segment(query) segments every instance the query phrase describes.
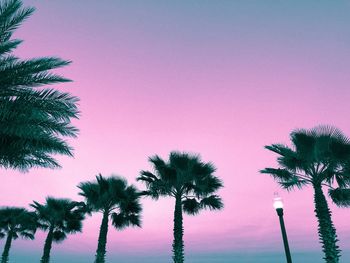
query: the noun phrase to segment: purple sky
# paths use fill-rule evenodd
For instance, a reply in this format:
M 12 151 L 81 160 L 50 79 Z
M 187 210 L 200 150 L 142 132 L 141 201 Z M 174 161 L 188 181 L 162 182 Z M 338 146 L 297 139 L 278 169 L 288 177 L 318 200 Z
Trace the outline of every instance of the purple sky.
M 141 188 L 144 187 L 134 181 L 140 170 L 151 168 L 147 161 L 148 156 L 158 154 L 165 158 L 171 150 L 187 151 L 201 154 L 203 161 L 212 161 L 218 169 L 216 174 L 223 179 L 225 186 L 220 192 L 226 207 L 222 212 L 204 212 L 195 217 L 185 216 L 185 240 L 188 263 L 265 262 L 274 263 L 284 261 L 283 250 L 277 216 L 272 207 L 273 192 L 278 191 L 285 201 L 285 219 L 292 253 L 296 262 L 323 262 L 319 243 L 311 189 L 288 193 L 279 189 L 276 183 L 267 175 L 258 174 L 260 169 L 276 165 L 274 154 L 263 149 L 264 145 L 278 142 L 289 143 L 289 132 L 295 128 L 310 128 L 319 124 L 333 124 L 350 136 L 349 112 L 350 52 L 349 16 L 350 1 L 223 1 L 193 0 L 189 1 L 73 0 L 45 1 L 24 0 L 25 4 L 37 7 L 37 12 L 18 30 L 16 37 L 26 40 L 16 53 L 22 57 L 32 57 L 53 55 L 72 60 L 73 64 L 60 72 L 75 81 L 58 87 L 80 97 L 81 119 L 75 122 L 81 131 L 79 138 L 71 141 L 75 149 L 75 158 L 59 157 L 63 168 L 59 170 L 36 169 L 25 174 L 1 169 L 1 205 L 27 206 L 32 200 L 43 201 L 47 195 L 80 199 L 76 186 L 79 182 L 93 179 L 98 172 L 107 176 L 113 173 L 123 176 Z M 143 228 L 118 232 L 111 227 L 108 238 L 108 258 L 120 262 L 170 262 L 172 235 L 173 199 L 162 199 L 157 202 L 144 199 Z M 53 247 L 52 256 L 53 262 L 91 262 L 96 249 L 101 215 L 94 214 L 84 222 L 84 233 L 71 236 L 63 243 Z M 350 261 L 350 209 L 339 209 L 330 203 L 343 254 L 342 262 Z M 39 232 L 35 241 L 16 241 L 12 251 L 14 262 L 20 262 L 27 253 L 37 263 L 43 245 L 44 233 Z

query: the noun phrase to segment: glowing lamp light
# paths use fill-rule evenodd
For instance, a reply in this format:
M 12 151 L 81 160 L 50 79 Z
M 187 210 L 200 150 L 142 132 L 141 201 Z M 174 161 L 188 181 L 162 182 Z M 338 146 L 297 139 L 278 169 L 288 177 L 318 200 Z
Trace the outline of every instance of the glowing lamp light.
M 273 207 L 276 209 L 283 209 L 283 202 L 281 197 L 276 197 L 274 198 Z

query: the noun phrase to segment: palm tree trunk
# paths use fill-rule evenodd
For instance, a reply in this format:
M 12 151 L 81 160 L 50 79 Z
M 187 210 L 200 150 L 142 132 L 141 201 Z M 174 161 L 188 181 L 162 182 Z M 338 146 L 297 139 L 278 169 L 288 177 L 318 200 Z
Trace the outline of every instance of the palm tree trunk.
M 98 241 L 98 247 L 96 253 L 95 263 L 105 263 L 106 245 L 107 241 L 108 225 L 108 218 L 109 214 L 107 210 L 103 213 L 103 217 L 102 222 L 100 228 L 99 236 Z
M 174 215 L 174 226 L 173 233 L 174 237 L 173 244 L 173 259 L 174 263 L 183 263 L 184 261 L 184 252 L 183 231 L 183 226 L 182 207 L 181 196 L 177 196 L 176 199 Z
M 9 258 L 9 249 L 10 251 L 13 235 L 14 234 L 10 231 L 7 236 L 6 242 L 4 248 L 2 256 L 1 263 L 7 263 Z
M 340 256 L 340 250 L 336 243 L 338 241 L 335 228 L 332 221 L 331 216 L 331 212 L 328 206 L 327 201 L 323 193 L 322 189 L 321 184 L 314 184 L 314 196 L 315 210 L 316 216 L 318 220 L 318 230 L 320 241 L 322 244 L 323 251 L 325 255 L 324 259 L 328 263 L 338 263 Z
M 43 253 L 43 255 L 41 259 L 41 263 L 49 263 L 50 259 L 50 253 L 52 245 L 53 237 L 54 226 L 50 226 L 48 234 L 46 239 L 45 242 Z

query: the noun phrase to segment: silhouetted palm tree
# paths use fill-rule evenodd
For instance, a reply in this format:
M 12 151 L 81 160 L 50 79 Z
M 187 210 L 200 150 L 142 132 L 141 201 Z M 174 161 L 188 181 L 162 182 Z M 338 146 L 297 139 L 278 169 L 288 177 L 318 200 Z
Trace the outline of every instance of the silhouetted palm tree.
M 79 184 L 78 187 L 81 191 L 79 194 L 85 197 L 87 208 L 93 212 L 99 212 L 103 214 L 103 218 L 101 223 L 95 260 L 95 263 L 104 263 L 105 259 L 108 228 L 109 219 L 110 217 L 114 227 L 119 230 L 129 226 L 136 226 L 140 227 L 140 220 L 141 206 L 139 202 L 140 196 L 136 188 L 132 185 L 128 186 L 126 180 L 120 177 L 112 176 L 105 179 L 100 173 L 95 182 L 84 182 Z
M 325 255 L 324 259 L 329 263 L 335 263 L 339 262 L 340 252 L 337 242 L 338 241 L 335 228 L 331 218 L 331 212 L 322 189 L 323 185 L 331 188 L 334 183 L 341 187 L 345 187 L 350 185 L 350 175 L 348 169 L 344 169 L 344 165 L 350 158 L 350 140 L 339 130 L 330 126 L 318 126 L 310 130 L 300 129 L 293 131 L 290 136 L 293 145 L 291 148 L 285 145 L 279 144 L 273 144 L 270 146 L 265 146 L 265 148 L 278 154 L 278 161 L 280 168 L 266 168 L 260 172 L 270 174 L 280 184 L 282 188 L 289 190 L 296 188 L 300 189 L 307 185 L 312 185 L 314 192 L 315 213 L 318 220 L 318 231 L 320 240 Z
M 81 232 L 82 228 L 82 222 L 84 219 L 84 213 L 83 204 L 79 202 L 75 202 L 68 199 L 58 199 L 50 197 L 46 197 L 46 204 L 41 204 L 35 201 L 31 205 L 36 211 L 38 217 L 39 223 L 39 228 L 43 229 L 44 231 L 48 230 L 48 234 L 46 238 L 42 256 L 41 263 L 48 263 L 50 260 L 50 253 L 52 245 L 52 242 L 61 242 L 67 238 L 67 234 L 72 234 L 77 232 Z
M 77 118 L 79 113 L 76 105 L 78 99 L 70 94 L 51 89 L 38 89 L 40 86 L 71 81 L 58 75 L 51 73 L 50 70 L 68 65 L 71 62 L 54 57 L 47 57 L 24 60 L 15 57 L 12 53 L 22 41 L 17 39 L 12 39 L 12 33 L 34 12 L 34 8 L 23 8 L 21 0 L 0 0 L 0 121 L 0 166 L 7 168 L 13 168 L 25 170 L 34 166 L 57 168 L 59 165 L 52 155 L 57 154 L 72 155 L 72 149 L 61 137 L 76 137 L 78 130 L 71 125 L 71 118 Z
M 173 245 L 173 259 L 175 263 L 180 263 L 184 262 L 183 222 L 183 217 L 182 212 L 192 215 L 196 215 L 202 209 L 207 209 L 214 210 L 221 209 L 223 205 L 221 198 L 213 193 L 223 186 L 222 181 L 217 177 L 213 175 L 216 169 L 212 163 L 205 163 L 201 161 L 199 156 L 186 153 L 170 152 L 169 160 L 167 163 L 157 155 L 148 159 L 154 167 L 154 173 L 147 171 L 141 171 L 141 175 L 136 179 L 144 182 L 149 190 L 143 192 L 143 194 L 151 197 L 157 200 L 161 196 L 169 196 L 175 198 L 174 225 L 173 234 L 174 238 Z
M 0 238 L 6 237 L 6 241 L 1 259 L 1 263 L 7 263 L 9 258 L 9 253 L 11 246 L 12 241 L 20 237 L 34 240 L 34 235 L 36 231 L 37 227 L 37 219 L 35 213 L 29 212 L 24 208 L 12 207 L 5 207 L 0 209 Z

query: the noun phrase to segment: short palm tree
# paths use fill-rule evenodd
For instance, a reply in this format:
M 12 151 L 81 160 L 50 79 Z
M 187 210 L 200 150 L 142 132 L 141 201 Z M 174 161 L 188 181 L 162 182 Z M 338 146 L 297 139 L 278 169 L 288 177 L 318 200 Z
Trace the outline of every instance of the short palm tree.
M 0 238 L 6 237 L 6 241 L 1 259 L 1 263 L 7 263 L 9 258 L 9 252 L 11 247 L 12 241 L 20 237 L 33 240 L 37 227 L 37 219 L 35 213 L 29 212 L 24 208 L 12 207 L 5 207 L 0 209 Z
M 95 263 L 104 263 L 105 261 L 107 238 L 109 219 L 111 219 L 113 225 L 116 229 L 121 230 L 129 226 L 136 226 L 140 227 L 140 220 L 141 206 L 139 202 L 140 195 L 135 187 L 131 185 L 128 186 L 127 181 L 121 177 L 113 176 L 106 178 L 99 174 L 94 182 L 84 182 L 79 184 L 78 187 L 81 191 L 79 194 L 86 198 L 86 207 L 92 212 L 99 212 L 103 214 L 102 222 L 100 228 L 97 251 L 96 252 Z
M 264 148 L 279 154 L 278 160 L 279 168 L 265 168 L 261 172 L 272 176 L 284 189 L 291 190 L 296 188 L 300 189 L 307 185 L 311 185 L 314 190 L 314 196 L 315 212 L 318 222 L 318 233 L 325 257 L 327 263 L 339 263 L 340 251 L 337 242 L 336 230 L 331 219 L 331 212 L 321 186 L 325 186 L 333 190 L 333 185 L 336 184 L 341 187 L 345 187 L 350 185 L 350 174 L 348 169 L 344 165 L 350 158 L 350 140 L 339 130 L 330 126 L 318 126 L 309 130 L 302 129 L 294 130 L 290 136 L 293 146 L 289 147 L 281 144 L 273 144 Z
M 0 0 L 0 121 L 0 167 L 25 170 L 35 166 L 55 168 L 60 166 L 51 154 L 72 155 L 72 150 L 62 137 L 76 137 L 78 130 L 71 123 L 71 118 L 78 118 L 79 113 L 77 106 L 78 98 L 66 93 L 51 89 L 39 89 L 40 86 L 71 81 L 49 71 L 67 65 L 71 62 L 54 57 L 47 57 L 24 60 L 19 59 L 12 54 L 22 41 L 12 38 L 14 31 L 34 12 L 34 8 L 23 8 L 21 0 Z
M 82 228 L 82 222 L 84 219 L 84 211 L 83 204 L 79 202 L 72 201 L 69 199 L 58 199 L 50 197 L 46 197 L 46 204 L 41 204 L 35 201 L 31 205 L 36 211 L 40 228 L 48 232 L 48 234 L 45 241 L 41 263 L 48 263 L 50 260 L 50 254 L 53 241 L 54 242 L 60 243 L 67 238 L 67 234 L 72 234 L 77 232 L 81 232 Z
M 175 263 L 180 263 L 184 262 L 183 222 L 183 212 L 192 215 L 198 214 L 201 209 L 217 210 L 223 208 L 222 200 L 219 196 L 214 194 L 217 190 L 223 186 L 222 181 L 214 175 L 215 169 L 214 165 L 210 163 L 205 163 L 201 161 L 199 156 L 186 153 L 171 152 L 167 163 L 157 155 L 148 159 L 153 164 L 154 172 L 145 171 L 141 171 L 141 175 L 136 179 L 145 183 L 148 191 L 144 191 L 143 194 L 157 200 L 160 196 L 167 196 L 175 198 L 174 225 L 173 234 L 174 238 L 173 243 L 173 259 Z

